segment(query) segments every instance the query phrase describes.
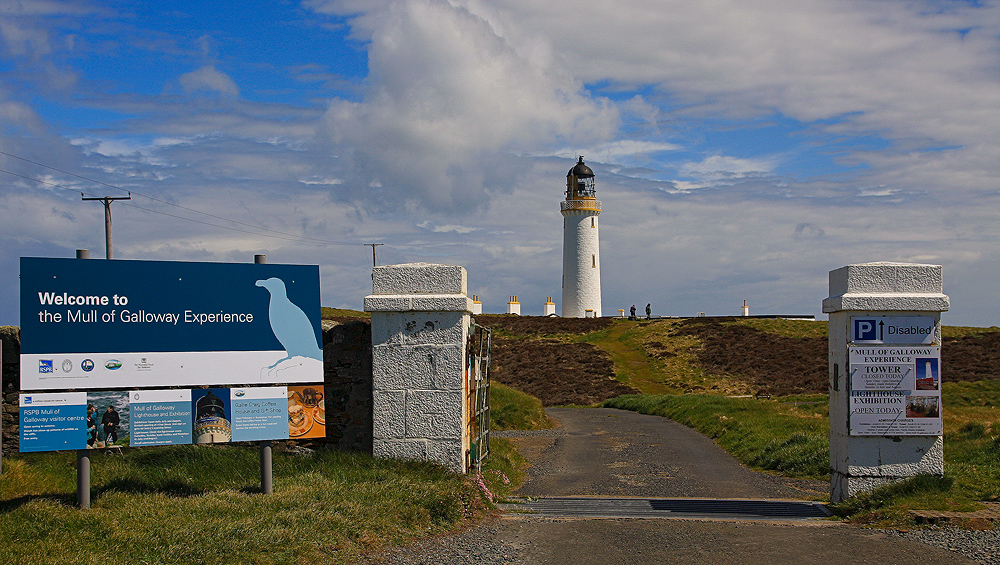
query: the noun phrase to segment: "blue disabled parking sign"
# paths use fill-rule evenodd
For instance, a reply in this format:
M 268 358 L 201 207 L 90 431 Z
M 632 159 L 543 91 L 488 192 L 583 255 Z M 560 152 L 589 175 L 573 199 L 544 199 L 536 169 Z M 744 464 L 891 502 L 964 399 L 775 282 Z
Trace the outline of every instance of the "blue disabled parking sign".
M 901 317 L 851 317 L 851 342 L 857 344 L 901 344 L 928 345 L 934 343 L 936 338 L 936 321 L 930 317 L 909 316 Z

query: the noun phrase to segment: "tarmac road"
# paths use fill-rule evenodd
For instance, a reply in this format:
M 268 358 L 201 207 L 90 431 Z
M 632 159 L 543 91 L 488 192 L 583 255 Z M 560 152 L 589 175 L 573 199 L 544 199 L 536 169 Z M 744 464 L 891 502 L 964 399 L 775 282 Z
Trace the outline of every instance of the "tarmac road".
M 591 564 L 600 565 L 673 563 L 696 564 L 817 564 L 830 565 L 919 563 L 952 564 L 976 563 L 956 553 L 896 537 L 824 520 L 774 522 L 763 520 L 653 519 L 616 518 L 610 519 L 552 518 L 510 513 L 468 531 L 424 542 L 383 557 L 387 563 L 456 564 Z M 558 430 L 507 434 L 532 464 L 529 481 L 516 494 L 526 496 L 608 495 L 617 497 L 778 498 L 809 499 L 826 492 L 826 482 L 787 480 L 748 470 L 702 435 L 665 418 L 607 409 L 551 408 L 547 412 L 562 424 Z
M 706 436 L 666 418 L 613 409 L 549 408 L 547 413 L 562 424 L 554 433 L 544 432 L 511 438 L 532 463 L 528 481 L 516 494 L 528 496 L 602 495 L 611 496 L 773 499 L 814 499 L 824 497 L 830 486 L 825 482 L 787 479 L 753 471 L 743 466 Z

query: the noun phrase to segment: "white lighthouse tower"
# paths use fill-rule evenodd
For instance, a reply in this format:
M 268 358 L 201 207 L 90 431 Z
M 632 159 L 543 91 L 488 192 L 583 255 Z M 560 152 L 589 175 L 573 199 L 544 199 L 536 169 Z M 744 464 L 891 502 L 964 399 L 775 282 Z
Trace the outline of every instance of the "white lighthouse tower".
M 562 302 L 562 317 L 601 317 L 600 255 L 598 217 L 601 211 L 601 202 L 596 199 L 593 171 L 584 164 L 582 155 L 578 162 L 568 173 L 565 200 L 560 203 L 564 223 Z

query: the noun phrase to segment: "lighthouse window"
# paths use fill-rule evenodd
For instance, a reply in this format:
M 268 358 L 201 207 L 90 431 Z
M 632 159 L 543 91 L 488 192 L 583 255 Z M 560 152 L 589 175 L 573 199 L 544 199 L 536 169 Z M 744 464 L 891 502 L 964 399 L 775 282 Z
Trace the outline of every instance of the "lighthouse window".
M 594 228 L 596 227 L 596 222 L 594 217 L 591 217 L 591 227 Z
M 596 254 L 594 255 L 592 255 L 592 267 L 596 268 Z

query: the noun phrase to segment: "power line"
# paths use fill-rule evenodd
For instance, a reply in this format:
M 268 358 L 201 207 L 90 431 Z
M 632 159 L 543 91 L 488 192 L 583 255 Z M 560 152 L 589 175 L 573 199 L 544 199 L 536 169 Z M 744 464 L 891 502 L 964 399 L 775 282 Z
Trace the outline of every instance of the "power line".
M 175 207 L 225 221 L 270 233 L 261 233 L 208 222 L 173 214 L 128 203 L 124 205 L 153 213 L 200 224 L 238 232 L 288 241 L 298 241 L 334 245 L 356 245 L 356 243 L 325 240 L 283 232 L 215 215 L 165 201 L 154 197 L 132 192 L 122 188 L 68 172 L 0 151 L 0 154 L 6 155 L 95 183 L 140 196 Z M 0 168 L 0 173 L 4 173 L 31 181 L 79 193 L 84 196 L 90 196 L 96 198 L 103 198 L 91 193 L 6 170 Z
M 284 239 L 293 238 L 297 240 L 334 245 L 356 245 L 345 241 L 332 241 L 288 233 L 204 212 L 152 196 L 103 182 L 54 167 L 4 151 L 0 151 L 0 155 L 5 155 L 35 165 L 103 186 L 145 198 L 170 206 L 212 218 L 263 231 L 278 234 L 287 237 L 278 237 L 274 239 Z M 201 224 L 246 233 L 252 233 L 267 237 L 275 237 L 265 234 L 252 232 L 200 221 L 133 205 L 135 208 Z M 0 172 L 76 192 L 78 190 L 0 169 Z

